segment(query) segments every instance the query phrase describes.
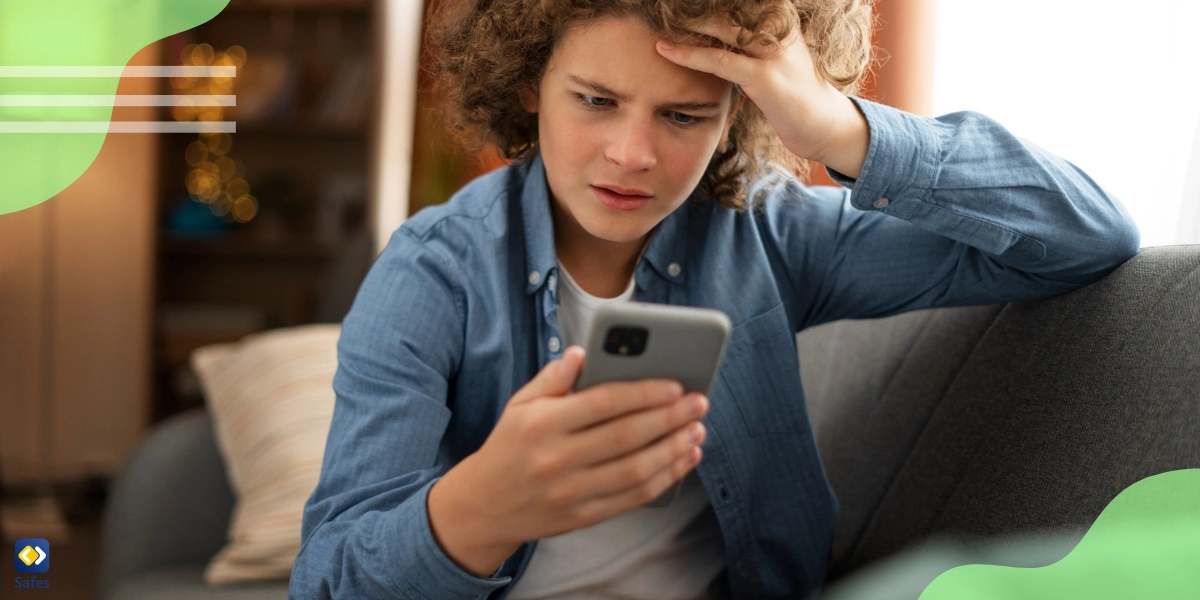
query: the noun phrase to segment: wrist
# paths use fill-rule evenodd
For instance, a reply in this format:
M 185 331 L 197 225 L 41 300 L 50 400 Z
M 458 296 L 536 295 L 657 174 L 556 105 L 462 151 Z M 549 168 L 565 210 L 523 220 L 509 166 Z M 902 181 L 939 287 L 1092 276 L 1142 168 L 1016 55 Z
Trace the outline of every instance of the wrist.
M 503 537 L 497 523 L 485 520 L 479 511 L 469 501 L 473 494 L 479 495 L 479 488 L 470 483 L 470 456 L 453 468 L 431 487 L 427 500 L 427 508 L 430 527 L 435 540 L 447 557 L 464 570 L 480 578 L 489 578 L 524 542 L 510 542 Z
M 864 163 L 870 142 L 870 130 L 867 120 L 856 104 L 848 97 L 838 92 L 839 99 L 836 103 L 839 107 L 836 113 L 834 132 L 823 156 L 818 161 L 833 170 L 852 179 L 858 179 Z

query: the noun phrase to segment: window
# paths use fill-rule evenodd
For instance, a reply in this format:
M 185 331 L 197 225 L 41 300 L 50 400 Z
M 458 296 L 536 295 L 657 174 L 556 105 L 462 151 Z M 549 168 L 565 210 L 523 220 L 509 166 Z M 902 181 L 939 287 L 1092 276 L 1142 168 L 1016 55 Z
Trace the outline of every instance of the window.
M 938 3 L 934 95 L 934 114 L 974 109 L 998 120 L 1016 134 L 1075 163 L 1124 203 L 1141 229 L 1143 247 L 1195 241 L 1185 232 L 1200 230 L 1180 225 L 1181 215 L 1195 219 L 1200 198 L 1185 198 L 1185 193 L 1200 125 L 1200 40 L 1194 31 L 1200 20 L 1200 1 L 1171 0 L 1151 9 L 1134 9 L 1128 2 L 1065 0 L 1009 0 L 1003 3 L 985 3 L 974 0 L 942 0 Z

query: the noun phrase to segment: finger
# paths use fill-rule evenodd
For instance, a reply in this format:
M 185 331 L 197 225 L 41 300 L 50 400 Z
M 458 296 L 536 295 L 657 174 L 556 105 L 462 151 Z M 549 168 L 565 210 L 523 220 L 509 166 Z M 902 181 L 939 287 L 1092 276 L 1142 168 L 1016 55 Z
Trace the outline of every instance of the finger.
M 696 446 L 676 457 L 663 468 L 648 479 L 638 484 L 609 495 L 599 496 L 583 504 L 579 510 L 587 521 L 600 522 L 652 501 L 689 473 L 701 461 L 703 453 L 700 447 Z
M 742 28 L 731 23 L 726 19 L 717 17 L 690 28 L 693 31 L 707 35 L 716 39 L 731 47 L 741 50 L 745 50 L 739 42 L 739 36 L 742 32 Z
M 658 473 L 669 466 L 680 457 L 702 444 L 707 434 L 704 426 L 698 422 L 691 422 L 675 430 L 659 441 L 635 451 L 579 471 L 578 475 L 585 483 L 579 487 L 584 497 L 599 497 L 620 493 L 648 482 Z
M 640 449 L 690 423 L 702 418 L 707 413 L 708 403 L 702 394 L 690 394 L 684 398 L 665 406 L 641 411 L 594 426 L 568 438 L 563 449 L 571 459 L 571 464 L 575 466 L 587 466 L 596 465 Z
M 577 378 L 585 356 L 585 352 L 581 346 L 571 346 L 565 350 L 561 358 L 550 362 L 532 379 L 514 394 L 510 400 L 509 404 L 517 404 L 548 396 L 565 396 L 571 391 Z
M 656 46 L 660 54 L 675 63 L 691 69 L 712 74 L 738 85 L 743 85 L 752 78 L 757 59 L 739 54 L 723 48 L 707 48 L 685 44 L 675 44 L 661 39 Z
M 565 402 L 559 405 L 561 412 L 558 418 L 561 429 L 565 431 L 575 431 L 604 422 L 624 414 L 669 403 L 681 397 L 684 391 L 682 385 L 678 381 L 662 379 L 648 379 L 650 380 L 612 382 L 596 385 L 575 394 Z

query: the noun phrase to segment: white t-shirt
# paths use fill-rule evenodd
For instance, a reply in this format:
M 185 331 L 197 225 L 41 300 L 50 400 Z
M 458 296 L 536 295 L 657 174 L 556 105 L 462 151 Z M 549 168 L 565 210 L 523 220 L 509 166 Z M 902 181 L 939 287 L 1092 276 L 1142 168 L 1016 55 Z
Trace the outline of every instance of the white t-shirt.
M 525 572 L 506 597 L 512 600 L 559 599 L 581 600 L 604 599 L 710 600 L 709 586 L 724 568 L 724 547 L 717 521 L 703 486 L 694 471 L 685 476 L 679 496 L 668 506 L 660 508 L 636 508 L 596 525 L 539 541 Z M 557 291 L 560 302 L 558 317 L 565 344 L 585 345 L 596 310 L 602 305 L 633 300 L 635 286 L 633 279 L 622 294 L 614 298 L 601 298 L 587 294 L 559 264 L 560 280 Z

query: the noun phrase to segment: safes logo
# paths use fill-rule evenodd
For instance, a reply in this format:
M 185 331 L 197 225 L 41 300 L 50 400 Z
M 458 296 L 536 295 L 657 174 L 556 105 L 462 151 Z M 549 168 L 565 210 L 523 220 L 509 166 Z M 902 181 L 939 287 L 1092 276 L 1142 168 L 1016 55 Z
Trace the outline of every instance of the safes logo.
M 49 548 L 48 540 L 35 538 L 18 539 L 15 545 L 15 553 L 16 557 L 15 564 L 17 571 L 23 573 L 44 573 L 48 571 L 50 563 Z

